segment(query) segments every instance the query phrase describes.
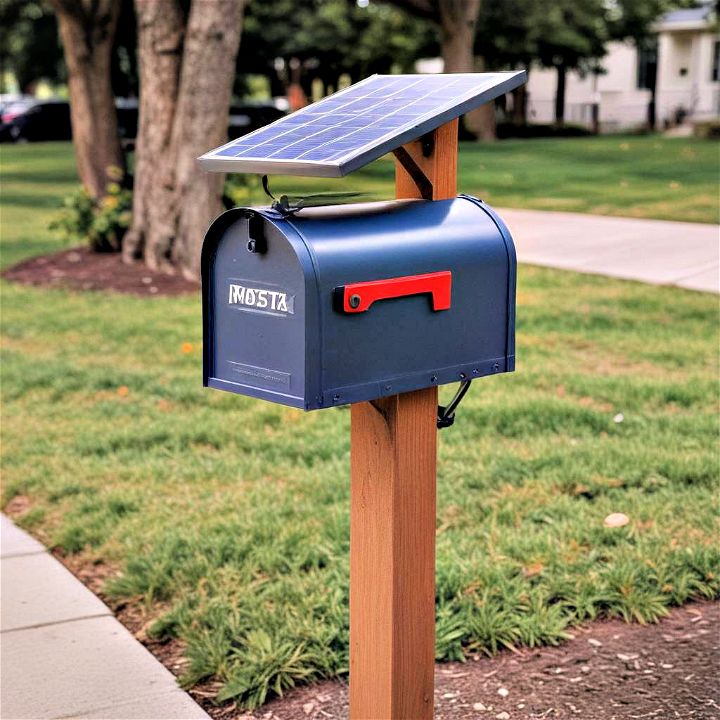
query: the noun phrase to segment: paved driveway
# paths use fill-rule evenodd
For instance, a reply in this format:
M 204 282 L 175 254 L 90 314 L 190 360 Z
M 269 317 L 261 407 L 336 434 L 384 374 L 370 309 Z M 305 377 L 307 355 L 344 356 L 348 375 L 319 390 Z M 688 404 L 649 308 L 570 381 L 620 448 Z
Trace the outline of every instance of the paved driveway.
M 720 225 L 611 217 L 571 213 L 508 209 L 500 209 L 499 213 L 512 232 L 520 262 L 641 281 L 645 283 L 674 285 L 690 289 L 716 293 L 720 292 Z

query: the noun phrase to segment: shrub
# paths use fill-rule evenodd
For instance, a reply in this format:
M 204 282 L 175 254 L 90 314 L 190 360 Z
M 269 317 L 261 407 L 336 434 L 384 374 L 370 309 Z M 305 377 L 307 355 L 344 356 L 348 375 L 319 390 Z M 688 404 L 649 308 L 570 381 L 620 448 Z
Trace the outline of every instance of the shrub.
M 694 135 L 699 138 L 716 140 L 720 139 L 720 120 L 714 119 L 694 123 L 693 130 Z
M 50 229 L 58 231 L 69 244 L 86 243 L 94 252 L 116 252 L 121 249 L 123 237 L 131 222 L 132 192 L 124 188 L 117 182 L 121 177 L 121 171 L 117 169 L 111 182 L 107 184 L 105 197 L 96 199 L 89 195 L 85 189 L 81 187 L 65 198 L 63 211 L 59 217 L 50 224 Z

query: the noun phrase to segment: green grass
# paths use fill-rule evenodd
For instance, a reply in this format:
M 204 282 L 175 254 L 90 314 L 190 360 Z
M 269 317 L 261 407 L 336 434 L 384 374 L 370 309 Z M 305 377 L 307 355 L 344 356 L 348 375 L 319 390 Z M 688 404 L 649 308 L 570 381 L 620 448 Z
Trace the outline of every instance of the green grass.
M 497 206 L 703 222 L 719 222 L 720 144 L 698 139 L 667 139 L 650 136 L 607 136 L 595 138 L 521 141 L 505 141 L 490 145 L 463 143 L 460 153 L 459 189 Z M 320 191 L 356 190 L 365 192 L 374 198 L 393 197 L 393 163 L 380 161 L 342 180 L 272 178 L 271 187 L 274 194 L 305 194 Z M 238 202 L 266 202 L 258 182 L 248 187 L 241 187 L 236 196 Z
M 102 561 L 122 570 L 105 588 L 114 596 L 144 607 L 156 620 L 151 630 L 160 637 L 179 637 L 187 646 L 186 685 L 211 677 L 222 687 L 220 694 L 252 705 L 295 683 L 346 672 L 348 663 L 349 412 L 342 408 L 308 414 L 200 387 L 201 335 L 198 298 L 137 298 L 18 287 L 2 282 L 2 457 L 3 503 L 24 495 L 30 510 L 18 520 L 46 542 L 89 562 Z M 718 317 L 716 296 L 522 266 L 519 272 L 517 373 L 478 381 L 462 406 L 455 427 L 440 433 L 437 571 L 437 657 L 445 660 L 507 647 L 561 642 L 573 624 L 606 615 L 647 623 L 688 598 L 720 596 L 720 552 L 717 545 L 718 433 Z M 66 146 L 3 148 L 1 233 L 4 264 L 56 246 L 46 227 L 62 194 L 74 186 L 72 163 Z M 603 527 L 603 517 L 616 510 L 628 514 L 630 525 L 616 530 Z M 531 154 L 550 143 L 534 143 L 508 150 Z M 503 145 L 487 151 L 499 159 Z

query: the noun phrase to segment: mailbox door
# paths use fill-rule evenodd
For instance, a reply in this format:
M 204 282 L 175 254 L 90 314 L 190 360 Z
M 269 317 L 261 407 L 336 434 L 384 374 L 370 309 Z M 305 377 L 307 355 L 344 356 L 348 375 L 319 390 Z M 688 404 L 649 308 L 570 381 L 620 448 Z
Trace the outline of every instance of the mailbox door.
M 241 215 L 233 223 L 226 219 L 210 230 L 203 251 L 203 265 L 205 336 L 205 382 L 208 386 L 305 408 L 306 378 L 305 346 L 314 331 L 306 333 L 308 301 L 313 305 L 314 291 L 308 292 L 305 271 L 310 262 L 304 245 L 292 237 L 288 238 L 258 213 L 246 218 Z M 258 238 L 262 242 L 255 252 L 248 250 L 248 242 Z

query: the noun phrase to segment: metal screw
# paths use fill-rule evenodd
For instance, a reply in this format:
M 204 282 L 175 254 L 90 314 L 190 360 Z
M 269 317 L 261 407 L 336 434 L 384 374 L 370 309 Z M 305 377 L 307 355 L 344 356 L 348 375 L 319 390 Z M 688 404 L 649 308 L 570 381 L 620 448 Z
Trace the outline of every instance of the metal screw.
M 386 391 L 390 391 L 392 388 L 392 386 L 390 385 L 386 385 L 385 388 Z
M 354 294 L 350 296 L 349 300 L 349 304 L 352 309 L 356 308 L 360 305 L 361 299 L 360 295 Z
M 432 375 L 430 379 L 431 382 L 434 383 L 437 381 L 437 377 L 436 375 Z
M 493 371 L 496 372 L 499 370 L 499 363 L 495 363 L 493 366 Z
M 339 401 L 340 397 L 340 395 L 336 394 L 333 397 L 333 401 L 335 402 Z
M 474 375 L 478 375 L 479 373 L 479 369 L 475 368 L 476 369 L 472 369 L 474 370 L 472 371 Z
M 466 374 L 461 372 L 460 375 L 460 379 L 464 379 L 466 378 Z

